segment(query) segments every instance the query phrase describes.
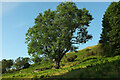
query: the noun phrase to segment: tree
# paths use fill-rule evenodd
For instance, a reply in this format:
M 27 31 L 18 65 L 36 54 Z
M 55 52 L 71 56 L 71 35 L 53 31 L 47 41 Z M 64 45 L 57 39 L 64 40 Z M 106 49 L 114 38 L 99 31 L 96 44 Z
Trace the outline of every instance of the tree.
M 6 72 L 7 62 L 6 58 L 5 60 L 4 58 L 2 61 L 2 73 Z
M 102 48 L 104 52 L 102 53 L 106 53 L 102 55 L 104 55 L 111 56 L 119 54 L 120 50 L 120 14 L 119 16 L 120 12 L 120 1 L 118 2 L 112 2 L 107 9 L 104 15 L 102 23 L 103 29 L 102 28 L 102 33 L 100 39 L 100 41 L 98 42 L 102 43 Z
M 31 58 L 26 57 L 25 58 L 24 57 L 22 61 L 24 62 L 23 65 L 24 66 L 23 69 L 28 68 L 29 68 L 30 64 L 29 65 L 30 59 Z
M 10 60 L 3 59 L 2 62 L 2 73 L 4 73 L 9 70 L 12 66 L 13 64 L 13 60 L 10 59 Z
M 14 67 L 15 65 L 16 69 L 19 69 L 17 70 L 24 68 L 28 68 L 30 66 L 29 61 L 30 59 L 26 57 L 25 58 L 21 57 L 18 57 L 15 61 Z
M 16 69 L 21 69 L 22 66 L 23 68 L 23 62 L 22 61 L 23 57 L 19 57 L 15 60 L 15 64 L 14 65 Z
M 60 66 L 60 64 L 59 64 L 62 58 L 65 54 L 67 52 L 76 48 L 74 45 L 75 44 L 85 43 L 90 39 L 93 37 L 90 35 L 88 35 L 87 27 L 88 27 L 91 20 L 93 19 L 89 12 L 85 8 L 81 9 L 78 9 L 75 4 L 76 3 L 71 2 L 67 2 L 63 3 L 63 2 L 58 5 L 56 10 L 54 11 L 52 11 L 49 9 L 45 11 L 44 10 L 44 14 L 40 13 L 39 14 L 35 20 L 35 25 L 31 28 L 29 28 L 27 33 L 26 34 L 26 42 L 28 45 L 28 52 L 30 56 L 33 56 L 37 54 L 42 55 L 46 55 L 51 59 L 55 59 L 55 62 L 54 67 L 58 69 Z

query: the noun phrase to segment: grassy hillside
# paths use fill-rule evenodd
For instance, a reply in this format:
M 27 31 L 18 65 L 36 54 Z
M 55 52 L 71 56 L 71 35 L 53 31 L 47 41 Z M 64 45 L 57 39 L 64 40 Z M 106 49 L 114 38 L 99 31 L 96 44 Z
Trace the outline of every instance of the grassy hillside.
M 98 54 L 99 49 L 99 45 L 95 45 L 95 46 L 84 48 L 86 49 L 79 50 L 79 51 L 75 53 L 76 52 L 71 52 L 66 54 L 61 61 L 60 65 L 61 65 L 60 69 L 52 69 L 53 63 L 53 62 L 46 63 L 37 65 L 31 65 L 30 68 L 26 69 L 22 69 L 22 70 L 9 73 L 6 73 L 2 74 L 2 78 L 119 78 L 120 72 L 120 57 L 119 55 L 114 57 L 103 57 L 99 56 L 99 52 Z M 77 55 L 77 57 L 74 61 L 70 62 L 67 61 L 67 58 L 73 56 L 73 55 Z

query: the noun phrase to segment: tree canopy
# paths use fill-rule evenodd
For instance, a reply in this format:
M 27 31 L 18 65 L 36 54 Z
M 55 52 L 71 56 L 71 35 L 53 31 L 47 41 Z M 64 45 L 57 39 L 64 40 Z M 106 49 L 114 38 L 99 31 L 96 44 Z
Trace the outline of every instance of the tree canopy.
M 19 57 L 15 60 L 14 67 L 19 70 L 20 69 L 24 68 L 28 68 L 30 66 L 29 61 L 30 63 L 30 59 L 28 57 L 22 58 L 24 57 Z
M 10 59 L 10 60 L 3 59 L 1 62 L 2 64 L 2 73 L 4 73 L 9 70 L 12 66 L 13 64 L 13 60 Z
M 33 56 L 32 56 L 31 60 L 33 60 L 31 61 L 35 63 L 33 64 L 37 64 L 41 62 L 42 61 L 42 57 L 39 56 L 41 55 L 35 55 Z
M 99 42 L 102 43 L 102 47 L 104 51 L 104 53 L 107 53 L 102 55 L 112 56 L 110 55 L 115 55 L 119 54 L 120 50 L 120 14 L 119 16 L 120 12 L 120 1 L 118 2 L 112 2 L 107 9 L 104 15 L 102 23 L 103 28 L 102 31 L 101 37 Z
M 29 55 L 33 56 L 37 54 L 38 55 L 43 55 L 43 54 L 48 56 L 49 58 L 54 59 L 55 59 L 55 68 L 59 68 L 60 67 L 59 64 L 60 61 L 67 51 L 68 52 L 69 50 L 73 50 L 77 48 L 74 44 L 86 43 L 88 40 L 92 38 L 92 36 L 88 34 L 87 27 L 88 27 L 91 20 L 93 19 L 89 12 L 89 11 L 84 8 L 82 9 L 78 9 L 74 2 L 62 2 L 57 6 L 56 10 L 52 11 L 49 9 L 43 12 L 45 13 L 41 14 L 43 13 L 39 13 L 39 14 L 35 20 L 35 24 L 33 27 L 29 28 L 26 34 L 26 42 L 28 45 L 28 51 Z

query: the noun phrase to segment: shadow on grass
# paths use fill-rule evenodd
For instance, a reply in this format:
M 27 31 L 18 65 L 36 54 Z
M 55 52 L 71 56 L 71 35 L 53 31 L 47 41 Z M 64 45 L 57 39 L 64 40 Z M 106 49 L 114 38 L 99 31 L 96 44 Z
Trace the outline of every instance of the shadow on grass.
M 6 78 L 8 79 L 3 78 L 2 80 L 84 80 L 89 79 L 87 80 L 91 79 L 96 80 L 97 78 L 97 80 L 101 79 L 99 80 L 104 79 L 102 80 L 106 79 L 105 80 L 109 79 L 116 80 L 120 80 L 120 74 L 119 76 L 120 72 L 120 65 L 119 63 L 118 65 L 118 61 L 112 61 L 114 62 L 104 63 L 106 64 L 101 64 L 93 66 L 87 66 L 87 68 L 78 69 L 74 69 L 73 71 L 73 69 L 66 73 L 58 75 L 50 76 L 45 76 L 44 74 L 42 78 L 41 75 L 39 79 L 38 77 L 36 78 Z M 117 64 L 115 64 L 116 62 Z
M 106 80 L 109 79 L 116 80 L 120 80 L 120 74 L 119 76 L 120 72 L 120 65 L 111 65 L 114 63 L 112 62 L 110 66 L 110 63 L 97 65 L 93 66 L 89 66 L 86 68 L 72 70 L 66 73 L 59 75 L 51 76 L 51 78 L 60 78 L 61 80 L 64 79 L 62 80 L 67 79 L 81 80 L 84 79 L 98 79 L 96 80 L 101 79 L 105 80 L 104 79 Z

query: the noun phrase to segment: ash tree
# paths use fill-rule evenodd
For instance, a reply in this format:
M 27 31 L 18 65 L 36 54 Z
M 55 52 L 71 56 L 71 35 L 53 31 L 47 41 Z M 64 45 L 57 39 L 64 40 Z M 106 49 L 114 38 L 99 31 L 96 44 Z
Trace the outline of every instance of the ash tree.
M 107 9 L 103 17 L 102 26 L 103 26 L 102 31 L 102 35 L 101 33 L 100 41 L 98 42 L 102 43 L 103 54 L 102 55 L 110 56 L 114 56 L 120 54 L 120 1 L 118 2 L 112 2 Z
M 59 69 L 60 67 L 60 62 L 63 57 L 67 51 L 68 52 L 69 50 L 73 50 L 77 48 L 74 44 L 86 43 L 88 40 L 92 38 L 92 36 L 88 34 L 87 27 L 89 27 L 89 24 L 92 19 L 93 19 L 89 12 L 89 11 L 84 8 L 82 9 L 78 9 L 74 2 L 62 2 L 57 6 L 56 10 L 52 11 L 49 9 L 43 12 L 45 13 L 41 14 L 43 13 L 39 13 L 39 14 L 35 20 L 35 24 L 33 27 L 29 28 L 26 34 L 26 42 L 28 45 L 28 52 L 30 56 L 39 55 L 47 55 L 50 59 L 54 59 L 54 68 Z

